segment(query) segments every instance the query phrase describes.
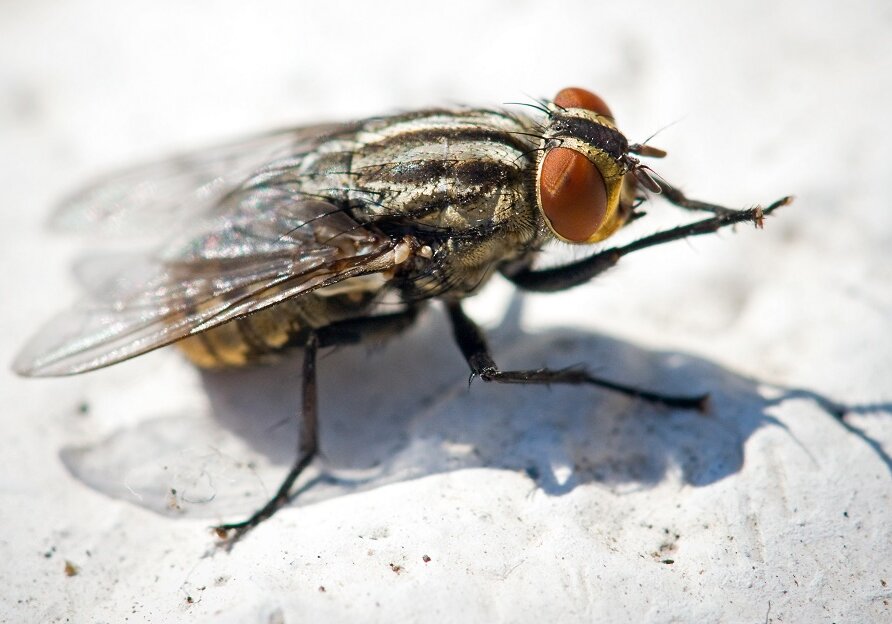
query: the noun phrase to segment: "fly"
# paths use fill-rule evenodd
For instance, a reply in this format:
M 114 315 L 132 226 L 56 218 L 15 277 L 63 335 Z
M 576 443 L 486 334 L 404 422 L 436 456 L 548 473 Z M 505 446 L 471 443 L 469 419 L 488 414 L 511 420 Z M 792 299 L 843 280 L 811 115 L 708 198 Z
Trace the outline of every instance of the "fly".
M 763 208 L 736 210 L 690 199 L 640 162 L 642 157 L 662 158 L 666 153 L 649 145 L 632 143 L 617 129 L 612 112 L 600 97 L 580 88 L 568 88 L 524 113 L 474 108 L 430 109 L 342 124 L 310 126 L 277 132 L 123 172 L 73 198 L 56 217 L 60 222 L 143 223 L 165 240 L 158 250 L 88 278 L 89 300 L 51 321 L 20 353 L 13 368 L 25 377 L 70 375 L 105 367 L 175 342 L 195 365 L 207 368 L 242 366 L 273 359 L 288 347 L 304 347 L 300 433 L 296 461 L 274 497 L 248 519 L 215 527 L 219 536 L 230 544 L 288 503 L 293 484 L 318 453 L 316 358 L 319 349 L 397 333 L 409 326 L 429 300 L 440 299 L 447 311 L 455 340 L 474 377 L 495 383 L 592 385 L 646 401 L 684 409 L 704 409 L 706 396 L 664 395 L 593 376 L 582 368 L 504 371 L 497 366 L 481 330 L 462 310 L 462 302 L 498 272 L 524 291 L 556 292 L 584 284 L 634 251 L 748 222 L 761 227 L 764 217 L 790 201 L 787 196 Z M 534 263 L 545 244 L 557 240 L 576 245 L 594 245 L 643 214 L 637 208 L 654 192 L 683 209 L 710 214 L 704 219 L 594 252 L 579 261 L 544 269 Z

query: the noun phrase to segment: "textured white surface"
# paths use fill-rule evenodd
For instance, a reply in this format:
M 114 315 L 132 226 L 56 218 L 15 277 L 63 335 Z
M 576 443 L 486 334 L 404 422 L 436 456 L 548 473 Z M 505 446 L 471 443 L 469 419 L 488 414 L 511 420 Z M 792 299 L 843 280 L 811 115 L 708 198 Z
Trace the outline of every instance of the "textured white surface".
M 105 2 L 100 1 L 5 3 L 0 9 L 0 193 L 3 296 L 0 362 L 7 362 L 38 322 L 75 297 L 66 269 L 80 243 L 50 235 L 41 225 L 53 202 L 92 175 L 148 156 L 288 123 L 348 118 L 442 102 L 500 103 L 580 84 L 602 93 L 633 140 L 677 120 L 653 142 L 671 152 L 657 170 L 696 196 L 739 206 L 793 193 L 798 199 L 758 232 L 750 229 L 642 252 L 587 288 L 510 303 L 510 288 L 498 282 L 468 308 L 492 330 L 497 358 L 504 367 L 588 362 L 612 378 L 672 391 L 712 390 L 714 411 L 707 417 L 661 411 L 593 390 L 471 387 L 439 311 L 383 350 L 345 349 L 321 361 L 322 444 L 329 468 L 346 481 L 321 484 L 227 553 L 213 553 L 208 527 L 220 514 L 249 511 L 290 462 L 294 434 L 288 419 L 298 400 L 297 361 L 275 369 L 203 377 L 168 350 L 102 372 L 64 380 L 21 381 L 2 369 L 0 620 L 14 622 L 541 621 L 885 622 L 892 618 L 892 467 L 884 453 L 892 451 L 892 213 L 889 209 L 892 14 L 887 3 L 661 2 L 611 3 L 452 2 L 436 8 L 396 3 Z M 777 403 L 772 385 L 810 389 L 860 407 L 847 420 L 861 435 L 831 419 L 807 395 Z M 638 233 L 675 223 L 686 215 L 656 203 Z M 79 568 L 72 578 L 63 574 L 66 559 Z

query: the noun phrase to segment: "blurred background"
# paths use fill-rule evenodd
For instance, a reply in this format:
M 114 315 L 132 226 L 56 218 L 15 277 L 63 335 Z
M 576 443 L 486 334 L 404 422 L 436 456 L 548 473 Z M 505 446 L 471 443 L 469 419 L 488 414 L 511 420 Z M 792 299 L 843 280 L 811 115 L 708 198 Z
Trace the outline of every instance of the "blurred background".
M 363 378 L 355 399 L 339 399 L 338 380 L 397 370 L 370 418 L 358 424 L 337 413 L 327 432 L 334 464 L 366 451 L 388 466 L 367 491 L 288 511 L 231 554 L 201 559 L 211 542 L 205 517 L 182 522 L 131 496 L 121 478 L 132 449 L 209 432 L 228 405 L 267 401 L 272 415 L 254 427 L 269 433 L 297 399 L 286 391 L 290 372 L 207 381 L 168 351 L 84 378 L 24 382 L 2 371 L 1 456 L 10 468 L 0 480 L 0 522 L 5 528 L 0 618 L 15 621 L 215 620 L 285 622 L 303 615 L 335 621 L 360 619 L 524 620 L 548 612 L 568 620 L 707 621 L 878 621 L 889 616 L 890 474 L 881 449 L 890 447 L 888 407 L 892 397 L 892 218 L 888 193 L 892 64 L 892 6 L 885 2 L 594 2 L 464 1 L 425 3 L 33 0 L 0 2 L 0 271 L 4 288 L 0 362 L 7 363 L 38 323 L 77 297 L 68 266 L 86 242 L 50 234 L 44 225 L 55 203 L 87 180 L 127 164 L 278 127 L 360 117 L 446 103 L 495 105 L 552 96 L 565 86 L 584 86 L 604 96 L 630 140 L 647 139 L 670 153 L 653 168 L 694 196 L 741 208 L 793 193 L 798 199 L 757 233 L 749 228 L 640 254 L 589 288 L 525 301 L 518 327 L 497 332 L 512 291 L 499 282 L 468 307 L 510 355 L 514 337 L 572 330 L 574 342 L 553 364 L 591 360 L 618 379 L 711 390 L 720 398 L 715 421 L 677 415 L 619 435 L 625 408 L 609 400 L 560 391 L 528 403 L 499 389 L 465 391 L 465 372 L 437 316 L 367 368 L 350 355 L 329 360 L 327 400 L 343 412 L 362 408 L 377 385 Z M 776 410 L 759 401 L 761 384 L 804 387 L 861 407 L 850 421 L 870 445 L 803 400 Z M 576 477 L 582 486 L 548 489 L 522 468 L 583 474 L 580 457 L 597 457 L 598 469 L 624 478 Z M 634 234 L 647 233 L 687 217 L 656 203 Z M 552 356 L 549 341 L 516 353 L 518 366 L 536 366 Z M 201 418 L 199 428 L 144 425 L 160 414 Z M 288 462 L 289 442 L 276 446 L 271 463 Z M 226 393 L 232 385 L 261 388 L 239 398 Z M 601 411 L 611 414 L 596 431 L 584 428 Z M 68 558 L 82 571 L 72 579 L 62 573 Z M 420 369 L 434 362 L 433 383 Z M 638 439 L 635 455 L 621 453 Z

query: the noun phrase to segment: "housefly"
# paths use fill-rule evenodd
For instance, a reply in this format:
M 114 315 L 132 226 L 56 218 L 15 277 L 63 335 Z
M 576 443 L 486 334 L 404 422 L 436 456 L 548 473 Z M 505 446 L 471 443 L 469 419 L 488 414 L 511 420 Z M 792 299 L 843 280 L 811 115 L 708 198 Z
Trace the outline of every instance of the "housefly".
M 592 385 L 640 399 L 679 408 L 702 408 L 707 397 L 663 395 L 593 376 L 582 368 L 504 371 L 496 365 L 481 329 L 463 312 L 462 302 L 497 272 L 524 291 L 558 292 L 587 282 L 633 251 L 747 222 L 760 226 L 764 217 L 790 201 L 785 197 L 763 208 L 736 210 L 689 199 L 639 160 L 666 154 L 646 144 L 630 143 L 617 128 L 612 112 L 597 94 L 571 87 L 520 112 L 482 108 L 439 108 L 371 118 L 356 122 L 295 128 L 129 170 L 91 188 L 65 204 L 56 219 L 106 224 L 141 222 L 165 239 L 155 252 L 108 268 L 88 280 L 89 297 L 84 303 L 52 320 L 26 347 L 13 364 L 25 376 L 71 375 L 105 367 L 175 342 L 196 365 L 207 368 L 243 366 L 268 360 L 292 346 L 304 347 L 300 436 L 296 461 L 275 496 L 247 520 L 216 527 L 219 537 L 233 541 L 287 504 L 294 481 L 318 454 L 316 363 L 317 349 L 395 333 L 407 327 L 430 300 L 439 299 L 446 308 L 455 340 L 474 377 L 495 383 Z M 556 240 L 575 245 L 599 244 L 642 214 L 638 209 L 651 192 L 684 209 L 708 213 L 702 220 L 662 231 L 621 246 L 603 248 L 577 261 L 539 269 L 534 260 L 546 244 Z

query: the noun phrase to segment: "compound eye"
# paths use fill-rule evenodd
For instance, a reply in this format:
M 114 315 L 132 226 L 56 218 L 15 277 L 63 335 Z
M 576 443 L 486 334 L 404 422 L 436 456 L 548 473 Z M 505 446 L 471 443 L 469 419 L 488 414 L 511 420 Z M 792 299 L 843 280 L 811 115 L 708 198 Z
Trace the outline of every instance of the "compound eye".
M 558 147 L 550 150 L 544 157 L 539 180 L 539 186 L 541 209 L 551 228 L 562 238 L 575 243 L 588 242 L 604 221 L 607 211 L 607 189 L 603 178 L 596 165 L 581 153 L 567 148 Z
M 580 88 L 573 87 L 562 89 L 552 101 L 558 106 L 564 108 L 582 108 L 613 119 L 613 114 L 602 98 L 595 94 L 587 90 Z

